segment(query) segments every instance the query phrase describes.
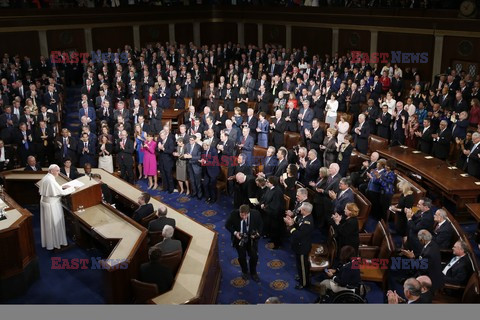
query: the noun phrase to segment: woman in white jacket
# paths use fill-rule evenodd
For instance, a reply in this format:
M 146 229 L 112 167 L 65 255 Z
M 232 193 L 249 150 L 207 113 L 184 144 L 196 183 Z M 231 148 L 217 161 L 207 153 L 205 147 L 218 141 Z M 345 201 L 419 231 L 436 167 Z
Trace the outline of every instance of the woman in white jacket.
M 336 99 L 336 94 L 332 92 L 330 100 L 327 101 L 326 109 L 326 118 L 325 122 L 328 123 L 330 128 L 334 128 L 337 118 L 338 102 Z

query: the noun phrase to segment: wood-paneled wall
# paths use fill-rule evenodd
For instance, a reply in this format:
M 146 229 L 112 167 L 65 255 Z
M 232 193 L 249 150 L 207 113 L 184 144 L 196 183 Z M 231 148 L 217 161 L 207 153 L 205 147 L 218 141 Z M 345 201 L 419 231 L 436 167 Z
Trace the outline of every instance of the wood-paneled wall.
M 169 28 L 168 24 L 159 24 L 157 25 L 150 25 L 140 26 L 140 42 L 142 46 L 147 43 L 154 43 L 159 42 L 163 44 L 164 43 L 169 41 Z
M 8 53 L 12 56 L 18 54 L 22 56 L 26 55 L 31 57 L 33 59 L 37 59 L 40 55 L 40 46 L 38 32 L 34 31 L 29 31 L 25 32 L 8 32 L 0 33 L 0 51 L 3 56 L 3 53 Z
M 85 34 L 83 29 L 69 29 L 65 30 L 47 30 L 47 39 L 48 47 L 49 51 L 58 50 L 75 49 L 79 52 L 85 52 L 86 50 Z
M 193 24 L 191 23 L 177 23 L 179 24 L 175 24 L 175 40 L 177 44 L 184 44 L 186 45 L 194 40 L 193 31 Z
M 126 44 L 130 44 L 133 48 L 133 28 L 130 26 L 123 26 L 119 27 L 93 28 L 92 31 L 92 41 L 94 50 L 100 49 L 100 50 L 104 51 L 110 48 L 114 51 L 118 48 L 122 48 L 123 49 Z
M 269 43 L 270 44 L 276 44 L 281 45 L 285 48 L 286 42 L 286 28 L 284 25 L 280 25 L 264 24 L 263 27 L 263 43 L 265 44 Z
M 434 35 L 429 35 L 413 34 L 399 33 L 379 32 L 378 37 L 377 52 L 386 52 L 397 51 L 417 53 L 428 52 L 428 63 L 400 63 L 403 70 L 407 67 L 416 67 L 424 81 L 430 81 L 433 67 L 434 51 Z
M 325 54 L 331 55 L 332 51 L 332 30 L 324 28 L 304 27 L 292 26 L 292 47 L 301 49 L 302 45 L 306 45 L 310 54 L 320 53 L 322 60 Z
M 466 63 L 471 62 L 475 62 L 480 68 L 480 58 L 479 54 L 480 46 L 480 38 L 455 37 L 449 36 L 444 37 L 441 70 L 443 72 L 456 61 L 464 62 Z M 480 71 L 477 67 L 476 74 L 480 74 Z
M 362 30 L 340 29 L 339 32 L 338 50 L 339 54 L 344 54 L 349 51 L 356 50 L 364 52 L 370 52 L 370 38 L 371 36 L 369 31 Z
M 200 25 L 200 37 L 202 45 L 205 44 L 209 45 L 216 44 L 221 44 L 226 43 L 230 41 L 234 43 L 238 42 L 238 32 L 237 23 L 231 22 L 201 22 Z

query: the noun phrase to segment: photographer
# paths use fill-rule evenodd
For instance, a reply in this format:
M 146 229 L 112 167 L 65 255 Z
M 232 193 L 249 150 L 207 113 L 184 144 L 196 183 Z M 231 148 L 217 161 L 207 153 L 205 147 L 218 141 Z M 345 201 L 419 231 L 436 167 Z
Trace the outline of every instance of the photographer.
M 258 240 L 262 231 L 263 225 L 260 213 L 256 210 L 251 210 L 248 205 L 241 205 L 239 209 L 232 212 L 225 225 L 226 229 L 232 233 L 232 243 L 238 253 L 238 258 L 242 271 L 242 279 L 248 280 L 247 252 L 250 258 L 249 263 L 251 278 L 258 283 L 260 280 L 256 271 L 256 267 L 258 259 Z

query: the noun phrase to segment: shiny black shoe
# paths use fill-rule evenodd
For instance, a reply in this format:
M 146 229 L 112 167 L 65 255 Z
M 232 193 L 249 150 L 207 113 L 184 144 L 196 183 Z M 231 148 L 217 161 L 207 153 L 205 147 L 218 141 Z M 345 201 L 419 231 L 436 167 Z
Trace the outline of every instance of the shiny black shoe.
M 247 273 L 242 273 L 241 277 L 243 277 L 241 278 L 246 281 L 250 278 L 249 277 Z
M 295 287 L 295 289 L 300 290 L 307 289 L 311 286 L 308 284 L 304 286 L 303 286 L 299 284 L 298 283 Z
M 259 281 L 260 283 L 260 279 L 258 275 L 259 274 L 255 274 L 251 275 L 252 280 L 253 280 L 258 283 Z

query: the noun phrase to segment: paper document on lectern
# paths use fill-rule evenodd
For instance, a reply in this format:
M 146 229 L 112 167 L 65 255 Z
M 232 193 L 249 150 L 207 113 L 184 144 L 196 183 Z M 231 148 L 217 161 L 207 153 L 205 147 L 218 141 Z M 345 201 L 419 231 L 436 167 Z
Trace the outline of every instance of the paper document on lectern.
M 80 187 L 84 186 L 84 183 L 78 180 L 79 179 L 74 179 L 76 180 L 73 180 L 63 184 L 62 187 L 66 186 L 71 187 L 76 187 L 80 188 Z

